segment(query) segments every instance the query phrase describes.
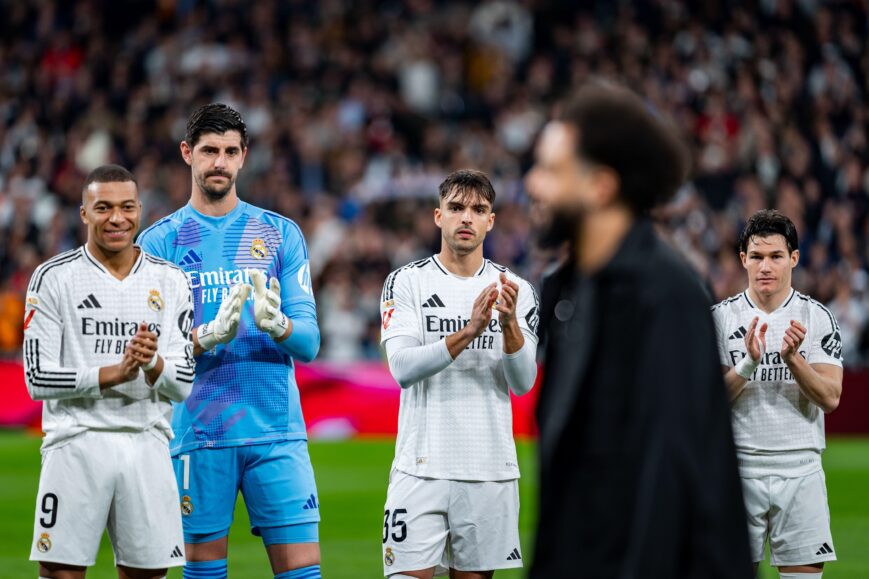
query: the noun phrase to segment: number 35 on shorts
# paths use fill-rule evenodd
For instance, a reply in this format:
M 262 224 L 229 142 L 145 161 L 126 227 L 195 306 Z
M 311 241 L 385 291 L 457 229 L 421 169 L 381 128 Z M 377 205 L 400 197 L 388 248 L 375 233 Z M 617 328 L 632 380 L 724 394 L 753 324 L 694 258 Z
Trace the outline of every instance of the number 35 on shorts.
M 402 517 L 407 514 L 407 510 L 403 508 L 397 508 L 391 511 L 391 519 L 389 509 L 385 510 L 384 519 L 383 544 L 385 544 L 391 536 L 392 541 L 399 543 L 407 540 L 407 526 Z

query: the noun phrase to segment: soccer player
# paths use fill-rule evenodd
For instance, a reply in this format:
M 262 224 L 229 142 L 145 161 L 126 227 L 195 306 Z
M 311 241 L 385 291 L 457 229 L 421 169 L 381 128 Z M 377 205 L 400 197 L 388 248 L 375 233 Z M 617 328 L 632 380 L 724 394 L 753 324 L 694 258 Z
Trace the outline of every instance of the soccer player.
M 165 577 L 168 567 L 184 565 L 183 539 L 177 492 L 169 452 L 171 401 L 182 401 L 190 392 L 194 375 L 191 335 L 193 317 L 191 293 L 186 277 L 178 267 L 151 256 L 132 243 L 140 224 L 141 208 L 134 176 L 122 167 L 107 164 L 92 171 L 84 183 L 81 219 L 87 226 L 87 244 L 50 259 L 35 270 L 27 290 L 24 329 L 24 360 L 26 385 L 34 400 L 44 400 L 42 460 L 31 559 L 39 562 L 41 578 L 81 579 L 95 560 L 104 529 L 108 530 L 120 579 L 148 579 Z
M 770 540 L 771 564 L 779 568 L 781 578 L 820 579 L 825 561 L 835 560 L 821 455 L 825 447 L 824 414 L 836 410 L 842 391 L 842 346 L 838 324 L 828 308 L 791 288 L 792 272 L 799 262 L 798 238 L 794 224 L 779 211 L 761 210 L 750 218 L 739 240 L 740 259 L 748 275 L 748 290 L 713 307 L 721 361 L 725 372 L 725 381 L 733 402 L 733 428 L 749 523 L 751 549 L 755 565 L 763 559 L 764 542 Z
M 298 226 L 289 219 L 239 200 L 235 184 L 249 148 L 246 126 L 238 112 L 222 104 L 210 104 L 197 109 L 188 121 L 185 139 L 180 144 L 181 155 L 191 169 L 192 193 L 189 204 L 144 231 L 140 241 L 145 249 L 183 267 L 192 284 L 195 315 L 194 339 L 197 371 L 191 396 L 174 410 L 173 427 L 178 436 L 170 445 L 181 499 L 188 562 L 184 569 L 184 579 L 227 577 L 227 538 L 239 489 L 243 495 L 255 535 L 262 537 L 276 579 L 320 578 L 318 534 L 319 507 L 294 369 L 294 360 L 311 361 L 319 350 L 319 333 L 305 241 Z
M 518 530 L 518 466 L 512 432 L 510 391 L 520 395 L 529 391 L 535 382 L 538 307 L 536 295 L 529 283 L 483 257 L 483 240 L 494 225 L 495 192 L 485 173 L 463 170 L 450 174 L 439 187 L 440 202 L 433 215 L 442 237 L 440 253 L 393 271 L 385 282 L 382 299 L 382 340 L 393 376 L 402 387 L 396 452 L 389 483 L 384 516 L 383 547 L 385 576 L 430 578 L 449 569 L 452 577 L 467 579 L 491 577 L 496 569 L 522 567 Z

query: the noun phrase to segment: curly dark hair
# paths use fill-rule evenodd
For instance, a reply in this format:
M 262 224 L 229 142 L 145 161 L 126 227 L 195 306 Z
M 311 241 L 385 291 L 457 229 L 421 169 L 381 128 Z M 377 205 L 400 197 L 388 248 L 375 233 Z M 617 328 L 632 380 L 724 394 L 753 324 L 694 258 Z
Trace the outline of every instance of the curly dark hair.
M 583 86 L 566 105 L 559 120 L 577 129 L 577 156 L 582 160 L 610 168 L 617 174 L 620 182 L 619 197 L 637 214 L 644 214 L 656 206 L 666 202 L 672 197 L 687 177 L 690 165 L 687 148 L 674 127 L 656 114 L 639 96 L 627 88 L 607 81 L 595 80 Z

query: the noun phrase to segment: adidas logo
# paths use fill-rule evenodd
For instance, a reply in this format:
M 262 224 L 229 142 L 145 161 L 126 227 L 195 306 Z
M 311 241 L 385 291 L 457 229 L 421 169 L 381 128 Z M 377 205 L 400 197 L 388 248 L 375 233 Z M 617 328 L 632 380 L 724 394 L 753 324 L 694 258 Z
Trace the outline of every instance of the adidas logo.
M 445 307 L 445 305 L 442 301 L 437 294 L 433 294 L 426 302 L 424 302 L 422 307 Z
M 194 265 L 202 263 L 202 259 L 195 251 L 191 249 L 184 256 L 180 261 L 180 265 Z
M 507 558 L 507 560 L 521 560 L 522 558 L 518 550 L 518 548 L 514 548 L 514 549 L 511 553 Z
M 822 555 L 829 554 L 833 553 L 833 549 L 826 543 L 823 543 L 823 544 L 820 549 L 816 552 L 816 555 Z
M 313 509 L 319 509 L 319 504 L 315 496 L 312 493 L 302 508 L 306 510 Z
M 747 333 L 747 331 L 744 327 L 740 326 L 734 333 L 730 335 L 728 339 L 731 340 L 741 339 L 744 338 Z
M 179 546 L 176 545 L 170 556 L 170 559 L 181 558 L 184 556 Z
M 89 294 L 86 299 L 81 302 L 77 307 L 77 309 L 89 309 L 102 308 L 101 304 L 98 301 L 93 294 Z

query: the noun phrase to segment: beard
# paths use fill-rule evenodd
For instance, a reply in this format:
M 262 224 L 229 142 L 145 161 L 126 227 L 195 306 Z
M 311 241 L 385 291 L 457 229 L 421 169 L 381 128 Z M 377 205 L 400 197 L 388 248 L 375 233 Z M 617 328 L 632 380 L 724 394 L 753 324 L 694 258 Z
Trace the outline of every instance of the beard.
M 567 243 L 572 245 L 578 234 L 582 221 L 582 212 L 574 208 L 569 209 L 563 208 L 556 209 L 552 208 L 545 208 L 537 206 L 533 212 L 532 223 L 534 224 L 536 245 L 542 249 L 556 249 Z
M 477 249 L 483 242 L 483 240 L 479 238 L 475 238 L 470 240 L 461 240 L 456 237 L 451 235 L 442 236 L 443 240 L 452 251 L 459 255 L 466 255 L 471 253 Z
M 211 201 L 217 201 L 224 198 L 231 190 L 235 183 L 235 179 L 227 173 L 215 171 L 206 174 L 197 180 L 200 189 Z M 227 180 L 227 184 L 224 186 L 217 186 L 209 184 L 207 179 L 213 176 L 224 176 Z

